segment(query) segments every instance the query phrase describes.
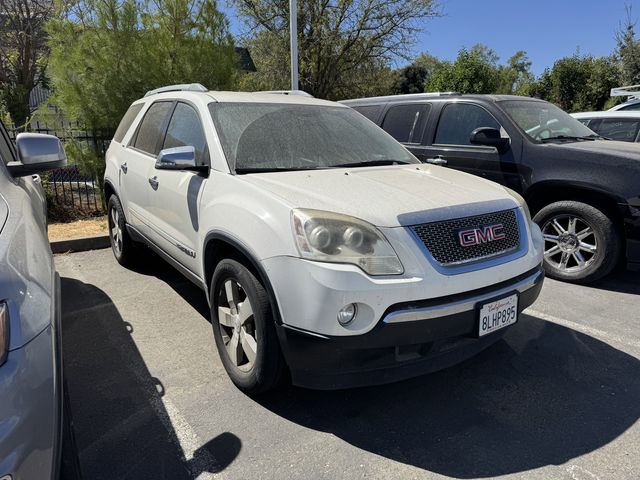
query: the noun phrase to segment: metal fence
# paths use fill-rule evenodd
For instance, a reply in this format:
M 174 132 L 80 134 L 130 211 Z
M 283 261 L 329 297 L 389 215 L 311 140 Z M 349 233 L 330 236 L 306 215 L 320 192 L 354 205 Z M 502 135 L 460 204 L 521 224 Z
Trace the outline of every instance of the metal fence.
M 79 215 L 94 215 L 104 211 L 100 185 L 101 179 L 89 174 L 83 173 L 81 167 L 70 157 L 69 164 L 66 168 L 53 170 L 42 176 L 48 196 L 49 203 L 54 202 L 60 206 L 77 210 Z M 61 139 L 63 144 L 72 142 L 89 146 L 97 151 L 99 155 L 103 157 L 109 145 L 113 132 L 97 131 L 88 131 L 76 122 L 66 122 L 61 126 L 51 126 L 41 121 L 33 121 L 28 132 L 54 135 Z M 20 132 L 15 129 L 9 128 L 9 135 L 13 140 Z

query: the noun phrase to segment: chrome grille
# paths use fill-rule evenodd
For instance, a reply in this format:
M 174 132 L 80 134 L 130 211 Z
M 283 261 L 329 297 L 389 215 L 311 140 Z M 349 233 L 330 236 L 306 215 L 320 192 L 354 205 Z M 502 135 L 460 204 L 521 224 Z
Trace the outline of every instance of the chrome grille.
M 501 255 L 518 248 L 520 244 L 520 239 L 517 216 L 514 209 L 487 214 L 415 225 L 410 227 L 434 258 L 441 265 L 451 265 L 471 262 L 490 257 Z M 468 246 L 462 246 L 459 237 L 459 232 L 468 229 L 481 228 L 502 223 L 503 227 L 504 238 Z

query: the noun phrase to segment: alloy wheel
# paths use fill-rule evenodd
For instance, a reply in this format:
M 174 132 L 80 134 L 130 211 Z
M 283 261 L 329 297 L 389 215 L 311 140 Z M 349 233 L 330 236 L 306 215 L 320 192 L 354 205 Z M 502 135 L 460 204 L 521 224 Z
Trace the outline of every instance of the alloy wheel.
M 109 219 L 110 219 L 109 224 L 113 247 L 118 255 L 122 253 L 123 241 L 122 229 L 119 222 L 120 216 L 117 207 L 116 209 L 115 206 L 111 208 Z
M 569 273 L 582 271 L 594 262 L 598 252 L 598 243 L 595 231 L 591 225 L 582 218 L 575 215 L 565 214 L 552 217 L 543 226 L 542 231 L 545 244 L 544 257 L 547 263 L 557 269 Z
M 232 279 L 226 279 L 220 288 L 218 298 L 218 320 L 226 352 L 233 365 L 245 372 L 251 370 L 254 364 L 258 350 L 256 335 L 256 328 L 252 305 L 245 291 L 239 283 Z

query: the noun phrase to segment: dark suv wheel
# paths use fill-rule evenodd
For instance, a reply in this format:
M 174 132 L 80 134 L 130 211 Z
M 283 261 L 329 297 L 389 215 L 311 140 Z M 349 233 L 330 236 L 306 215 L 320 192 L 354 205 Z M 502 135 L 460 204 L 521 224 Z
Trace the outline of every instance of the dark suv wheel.
M 544 239 L 544 264 L 547 275 L 552 278 L 579 283 L 592 282 L 610 273 L 618 262 L 622 248 L 622 241 L 620 233 L 615 223 L 601 210 L 591 205 L 576 201 L 559 201 L 546 206 L 535 215 L 534 220 L 541 228 Z

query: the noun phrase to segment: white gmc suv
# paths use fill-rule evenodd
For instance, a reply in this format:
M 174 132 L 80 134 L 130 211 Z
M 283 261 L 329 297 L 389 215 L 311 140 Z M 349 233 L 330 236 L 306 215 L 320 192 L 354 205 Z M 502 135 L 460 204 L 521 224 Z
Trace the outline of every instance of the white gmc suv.
M 445 168 L 422 163 L 376 125 L 344 105 L 312 98 L 302 92 L 239 93 L 209 91 L 197 84 L 159 88 L 132 104 L 117 130 L 106 156 L 105 189 L 113 254 L 122 265 L 136 260 L 136 243 L 146 244 L 207 292 L 215 340 L 224 367 L 237 387 L 252 394 L 272 389 L 287 372 L 295 384 L 312 388 L 331 389 L 396 381 L 452 365 L 473 355 L 499 339 L 507 327 L 537 298 L 542 285 L 542 234 L 532 221 L 521 197 L 497 184 Z

